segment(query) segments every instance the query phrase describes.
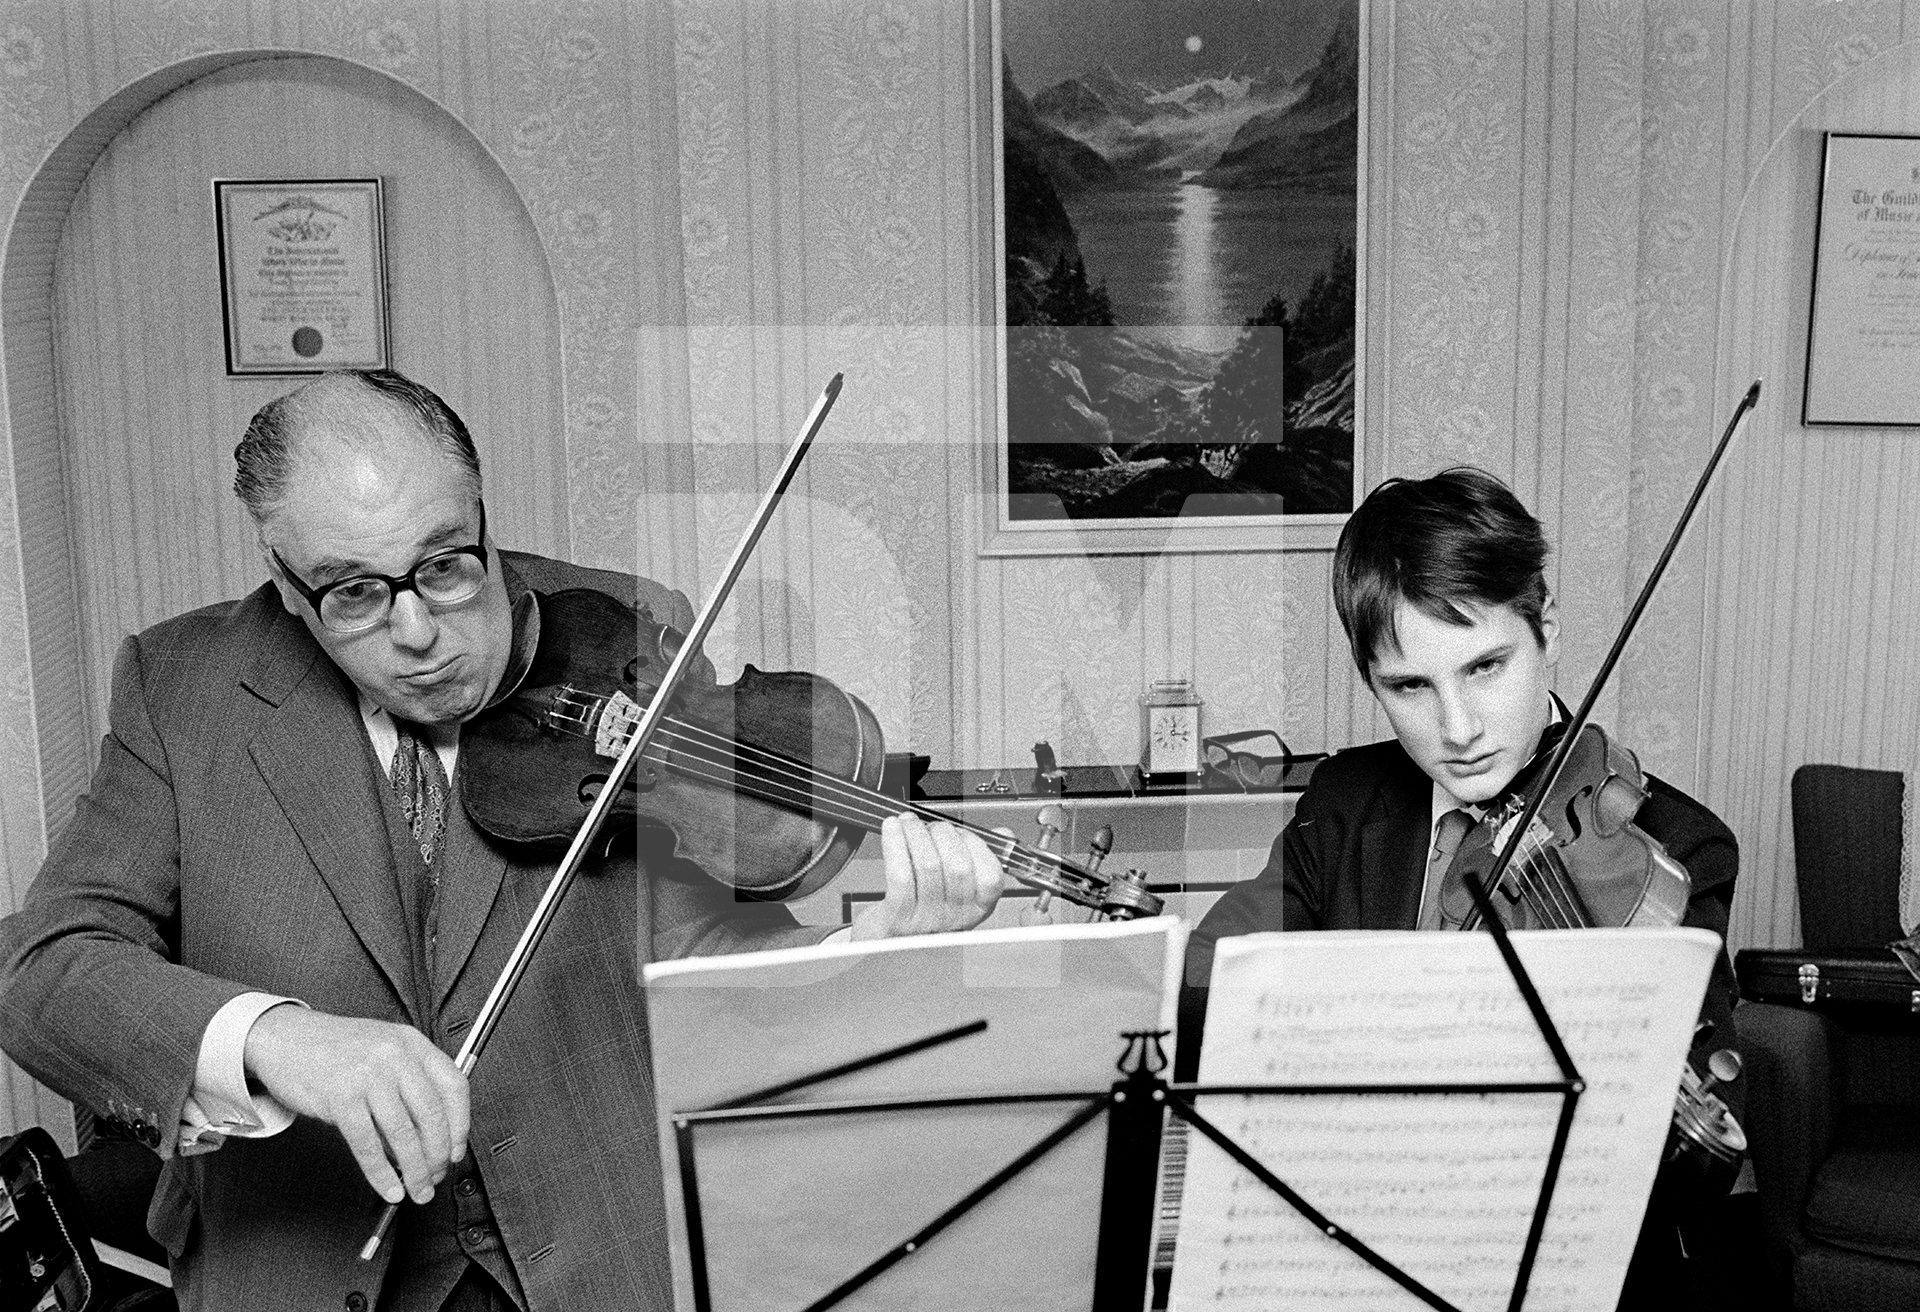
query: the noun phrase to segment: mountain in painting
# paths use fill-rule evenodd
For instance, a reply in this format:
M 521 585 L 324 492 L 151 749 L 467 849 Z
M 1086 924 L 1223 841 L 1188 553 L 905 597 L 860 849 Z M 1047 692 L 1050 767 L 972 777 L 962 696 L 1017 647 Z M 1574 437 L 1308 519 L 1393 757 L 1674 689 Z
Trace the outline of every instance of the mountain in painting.
M 1061 198 L 1062 192 L 1110 179 L 1113 171 L 1095 151 L 1039 123 L 1007 67 L 1003 78 L 1003 214 L 1006 320 L 1010 328 L 1032 325 L 1111 325 L 1113 321 L 1103 290 L 1088 287 L 1078 238 Z M 1077 412 L 1062 412 L 1062 418 L 1072 419 Z
M 1175 178 L 1217 188 L 1288 187 L 1321 192 L 1354 189 L 1352 162 L 1357 140 L 1358 39 L 1356 22 L 1349 16 L 1334 31 L 1315 66 L 1294 79 L 1270 73 L 1209 75 L 1173 88 L 1157 89 L 1127 79 L 1107 67 L 1056 83 L 1038 92 L 1026 106 L 1041 129 L 1068 140 L 1096 153 L 1110 170 L 1102 179 L 1064 159 L 1048 164 L 1057 185 L 1067 190 L 1099 181 L 1153 185 Z
M 1054 84 L 1035 95 L 1031 106 L 1036 116 L 1053 127 L 1090 138 L 1144 123 L 1163 113 L 1180 113 L 1177 106 L 1171 110 L 1150 103 L 1153 89 L 1125 80 L 1111 69 L 1105 68 Z
M 1339 24 L 1297 99 L 1283 108 L 1269 109 L 1245 119 L 1214 164 L 1194 180 L 1204 185 L 1222 188 L 1253 186 L 1284 187 L 1315 191 L 1353 191 L 1357 187 L 1354 166 L 1357 146 L 1358 52 L 1357 28 L 1350 19 Z
M 1098 223 L 1109 213 L 1170 213 L 1188 188 L 1240 192 L 1240 212 L 1270 204 L 1248 192 L 1289 192 L 1271 203 L 1290 206 L 1301 196 L 1328 197 L 1307 207 L 1314 217 L 1350 208 L 1356 182 L 1358 46 L 1355 22 L 1339 24 L 1315 64 L 1295 75 L 1235 68 L 1157 89 L 1103 68 L 1054 83 L 1027 100 L 1006 68 L 1003 89 L 1006 264 L 1007 510 L 1015 520 L 1144 518 L 1344 512 L 1351 505 L 1354 440 L 1354 258 L 1350 240 L 1311 257 L 1317 270 L 1303 292 L 1295 271 L 1225 346 L 1199 346 L 1142 318 L 1118 324 L 1102 267 L 1088 269 L 1074 219 Z M 1112 227 L 1087 228 L 1100 258 L 1113 259 Z
M 1055 190 L 1070 190 L 1115 181 L 1115 170 L 1098 150 L 1041 118 L 1016 83 L 1010 67 L 1003 62 L 1003 141 L 1010 157 L 1015 151 L 1043 171 Z

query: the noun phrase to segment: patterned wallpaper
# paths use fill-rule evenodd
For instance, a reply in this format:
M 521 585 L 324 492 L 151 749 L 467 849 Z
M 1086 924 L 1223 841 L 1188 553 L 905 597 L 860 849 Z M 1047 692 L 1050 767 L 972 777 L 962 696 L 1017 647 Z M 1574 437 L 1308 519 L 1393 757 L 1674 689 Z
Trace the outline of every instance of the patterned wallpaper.
M 1791 940 L 1797 913 L 1789 800 L 1791 773 L 1803 761 L 1824 761 L 1911 773 L 1920 762 L 1920 660 L 1910 620 L 1920 606 L 1920 535 L 1914 528 L 1920 459 L 1911 428 L 1804 428 L 1798 423 L 1813 265 L 1813 213 L 1820 188 L 1823 130 L 1920 135 L 1920 42 L 1887 45 L 1785 122 L 1755 169 L 1731 234 L 1720 305 L 1718 376 L 1729 386 L 1758 375 L 1769 382 L 1754 427 L 1726 469 L 1725 509 L 1709 526 L 1705 664 L 1712 677 L 1702 683 L 1702 787 L 1733 818 L 1755 864 L 1771 861 L 1778 878 L 1748 880 L 1742 892 L 1749 923 Z M 1908 879 L 1901 924 L 1920 922 L 1920 890 Z M 1903 866 L 1909 869 L 1920 836 L 1909 822 Z M 1835 57 L 1857 58 L 1874 44 L 1854 39 Z M 1804 50 L 1798 64 L 1820 67 Z
M 991 319 L 991 229 L 974 179 L 991 144 L 985 57 L 986 10 L 961 3 L 803 3 L 769 6 L 683 1 L 675 5 L 694 433 L 699 441 L 696 520 L 703 574 L 718 572 L 757 476 L 768 471 L 809 397 L 834 368 L 848 371 L 847 391 L 802 483 L 803 509 L 775 524 L 764 568 L 715 648 L 722 662 L 773 652 L 839 679 L 874 705 L 890 741 L 962 767 L 1018 765 L 1043 738 L 1069 763 L 1124 761 L 1138 756 L 1138 698 L 1152 678 L 1192 674 L 1219 729 L 1273 725 L 1304 750 L 1328 741 L 1328 705 L 1344 741 L 1351 680 L 1326 638 L 1323 555 L 983 558 L 990 402 L 980 395 L 996 344 L 975 326 Z
M 1193 674 L 1214 729 L 1275 726 L 1299 749 L 1339 746 L 1383 731 L 1343 652 L 1320 553 L 1078 558 L 982 558 L 987 275 L 979 180 L 990 166 L 982 73 L 989 14 L 977 0 L 491 0 L 0 0 L 0 213 L 9 214 L 6 299 L 28 304 L 61 215 L 19 206 L 77 187 L 86 163 L 48 154 L 113 95 L 189 56 L 289 49 L 348 59 L 416 87 L 473 131 L 524 198 L 552 270 L 560 310 L 571 542 L 585 561 L 638 565 L 693 592 L 716 574 L 763 477 L 829 372 L 849 374 L 842 408 L 715 643 L 723 663 L 818 667 L 872 702 L 892 742 L 968 767 L 1015 764 L 1043 737 L 1069 762 L 1128 759 L 1137 749 L 1136 696 L 1156 676 Z M 1723 270 L 1747 186 L 1776 138 L 1821 91 L 1920 31 L 1920 0 L 1400 0 L 1369 5 L 1367 479 L 1473 460 L 1508 476 L 1549 523 L 1568 637 L 1560 684 L 1580 688 L 1653 556 L 1741 380 L 1721 376 Z M 1766 489 L 1726 490 L 1682 554 L 1601 713 L 1651 766 L 1724 810 L 1747 846 L 1736 942 L 1793 941 L 1779 762 L 1905 756 L 1873 716 L 1841 712 L 1864 689 L 1906 691 L 1904 620 L 1865 630 L 1846 677 L 1792 681 L 1733 670 L 1717 633 L 1806 632 L 1822 615 L 1813 581 L 1745 601 L 1724 585 L 1752 544 L 1722 530 Z M 66 796 L 48 797 L 34 693 L 25 601 L 47 544 L 22 539 L 23 497 L 43 496 L 46 476 L 9 418 L 44 383 L 8 343 L 0 495 L 0 835 L 12 896 L 24 889 Z M 1880 493 L 1858 530 L 1891 562 L 1910 546 L 1903 464 L 1844 464 Z M 1733 725 L 1786 694 L 1800 699 L 1787 727 L 1761 744 L 1734 740 Z M 34 1094 L 16 1080 L 13 1107 L 30 1120 Z
M 742 650 L 787 651 L 839 676 L 874 703 L 892 740 L 968 766 L 1015 764 L 1044 736 L 1070 761 L 1125 760 L 1136 748 L 1134 697 L 1152 677 L 1191 672 L 1217 729 L 1272 725 L 1301 748 L 1335 747 L 1385 732 L 1344 655 L 1320 554 L 1015 559 L 979 557 L 982 407 L 971 384 L 982 348 L 957 339 L 954 321 L 983 317 L 978 234 L 954 219 L 968 194 L 955 164 L 988 147 L 966 53 L 984 50 L 984 30 L 961 4 L 802 3 L 777 8 L 687 1 L 677 6 L 684 187 L 704 238 L 686 249 L 690 307 L 723 345 L 695 355 L 693 389 L 711 422 L 737 423 L 791 355 L 797 306 L 818 330 L 806 340 L 822 374 L 842 342 L 854 363 L 847 409 L 832 431 L 851 464 L 834 494 L 868 530 L 856 551 L 831 534 L 789 533 L 790 564 Z M 1775 138 L 1812 98 L 1912 31 L 1917 6 L 1801 0 L 1735 5 L 1678 0 L 1406 0 L 1369 7 L 1369 416 L 1364 446 L 1369 481 L 1470 460 L 1507 476 L 1549 524 L 1566 635 L 1559 686 L 1580 694 L 1664 542 L 1744 378 L 1717 376 L 1724 266 L 1749 181 Z M 1781 773 L 1801 759 L 1858 759 L 1861 735 L 1769 741 L 1770 756 L 1727 763 L 1709 703 L 1731 676 L 1705 626 L 1729 559 L 1704 523 L 1685 542 L 1598 712 L 1648 766 L 1724 811 L 1747 847 L 1735 945 L 1792 942 L 1797 934 Z M 850 566 L 907 582 L 906 611 L 836 612 L 835 581 Z M 849 248 L 849 211 L 886 197 L 887 221 Z M 836 666 L 835 652 L 860 649 L 863 633 L 884 635 L 884 664 Z M 696 510 L 705 560 L 724 548 L 726 515 Z M 1859 682 L 1796 684 L 1792 695 L 1818 703 L 1850 696 Z M 1710 503 L 1709 517 L 1754 515 L 1728 483 Z M 1876 671 L 1897 660 L 1898 643 L 1855 650 Z M 1807 612 L 1799 593 L 1732 604 Z M 811 383 L 775 381 L 794 413 Z M 1730 787 L 1728 771 L 1777 781 L 1755 791 Z
M 1466 5 L 1439 0 L 1391 6 L 1389 141 L 1396 247 L 1369 267 L 1388 286 L 1386 472 L 1416 471 L 1471 458 L 1509 475 L 1551 526 L 1566 636 L 1560 688 L 1580 692 L 1660 549 L 1728 412 L 1757 371 L 1771 389 L 1629 648 L 1600 716 L 1652 769 L 1702 797 L 1735 828 L 1744 857 L 1731 934 L 1734 946 L 1792 944 L 1798 937 L 1786 780 L 1795 764 L 1814 759 L 1911 770 L 1920 752 L 1902 727 L 1916 682 L 1914 631 L 1889 591 L 1918 546 L 1901 434 L 1811 436 L 1796 423 L 1805 298 L 1808 173 L 1766 184 L 1801 200 L 1798 217 L 1755 234 L 1761 167 L 1815 97 L 1842 101 L 1866 77 L 1895 89 L 1913 85 L 1913 55 L 1866 65 L 1920 32 L 1920 5 L 1799 0 L 1733 5 L 1676 0 Z M 1837 109 L 1824 123 L 1920 131 L 1913 106 Z M 1807 514 L 1796 499 L 1820 489 L 1834 515 Z M 1834 596 L 1834 576 L 1851 577 L 1842 601 Z

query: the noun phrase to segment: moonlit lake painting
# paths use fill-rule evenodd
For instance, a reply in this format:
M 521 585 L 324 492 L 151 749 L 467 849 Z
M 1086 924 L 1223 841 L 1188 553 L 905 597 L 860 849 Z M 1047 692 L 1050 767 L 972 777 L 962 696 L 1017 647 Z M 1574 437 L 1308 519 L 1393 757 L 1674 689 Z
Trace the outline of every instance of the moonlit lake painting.
M 1125 526 L 1169 519 L 1346 514 L 1353 501 L 1359 13 L 1353 0 L 1002 0 L 1001 123 L 1007 384 L 1006 523 Z

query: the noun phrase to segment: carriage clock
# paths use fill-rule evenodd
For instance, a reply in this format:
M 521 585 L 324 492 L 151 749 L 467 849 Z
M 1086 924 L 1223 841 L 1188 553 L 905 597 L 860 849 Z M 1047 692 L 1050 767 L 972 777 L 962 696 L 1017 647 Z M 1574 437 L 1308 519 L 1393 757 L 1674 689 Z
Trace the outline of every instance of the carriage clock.
M 1189 782 L 1201 772 L 1201 702 L 1188 679 L 1155 680 L 1141 700 L 1142 714 L 1141 770 L 1148 783 Z

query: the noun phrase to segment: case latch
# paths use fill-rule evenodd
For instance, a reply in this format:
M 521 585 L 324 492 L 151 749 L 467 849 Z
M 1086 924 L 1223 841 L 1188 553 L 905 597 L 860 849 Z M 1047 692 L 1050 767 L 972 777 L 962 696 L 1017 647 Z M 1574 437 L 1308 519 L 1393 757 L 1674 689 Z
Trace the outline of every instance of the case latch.
M 1798 969 L 1798 980 L 1802 1003 L 1810 1005 L 1816 1001 L 1819 989 L 1820 975 L 1819 965 L 1812 963 L 1804 963 Z

